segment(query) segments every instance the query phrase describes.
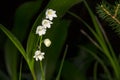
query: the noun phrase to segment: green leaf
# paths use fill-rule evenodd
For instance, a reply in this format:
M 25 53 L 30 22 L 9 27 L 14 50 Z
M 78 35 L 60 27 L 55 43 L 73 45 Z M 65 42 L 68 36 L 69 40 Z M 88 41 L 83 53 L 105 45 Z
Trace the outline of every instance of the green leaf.
M 95 16 L 92 12 L 85 0 L 84 0 L 85 6 L 86 6 L 88 10 L 92 20 L 95 28 L 98 36 L 100 37 L 101 41 L 98 40 L 98 41 L 101 46 L 102 49 L 103 47 L 103 51 L 109 60 L 113 69 L 115 73 L 116 78 L 119 79 L 120 79 L 119 74 L 120 76 L 120 70 L 119 66 L 120 68 L 118 61 L 117 62 L 117 57 L 116 57 L 114 52 L 109 42 L 109 40 L 108 40 L 106 35 L 99 22 Z
M 43 0 L 39 1 L 33 1 L 27 2 L 21 5 L 17 10 L 15 16 L 15 20 L 14 24 L 13 31 L 19 38 L 21 40 L 23 40 L 26 36 L 28 31 L 31 26 L 31 22 L 34 16 L 35 16 L 39 9 L 41 5 L 42 1 Z
M 38 35 L 35 34 L 36 27 L 39 25 L 41 25 L 41 22 L 45 15 L 45 12 L 47 8 L 51 8 L 55 10 L 56 10 L 58 18 L 55 20 L 59 19 L 65 15 L 65 14 L 68 10 L 69 9 L 74 5 L 82 1 L 80 0 L 50 0 L 50 1 L 47 6 L 38 17 L 32 27 L 32 29 L 29 35 L 27 43 L 27 49 L 26 47 L 27 54 L 32 65 L 33 63 L 32 64 L 33 60 L 33 57 L 34 53 L 37 48 L 39 39 Z M 60 46 L 59 50 L 57 52 L 59 53 L 61 49 L 61 47 L 64 43 L 64 42 L 66 33 L 67 29 L 68 22 L 67 25 L 62 28 L 58 28 L 61 30 L 60 31 L 65 31 L 65 33 L 65 35 L 58 35 L 60 36 L 65 36 L 63 37 L 61 37 L 57 38 L 61 41 L 56 43 L 60 44 L 57 46 Z M 62 33 L 60 32 L 59 31 L 59 30 L 58 29 L 54 31 L 57 31 L 53 34 L 58 34 L 58 31 L 59 33 L 60 34 Z M 53 77 L 50 75 L 52 75 L 51 73 L 48 77 L 49 80 L 50 76 Z M 53 47 L 52 51 L 54 49 L 56 53 L 57 48 L 56 51 Z M 57 29 L 58 24 L 54 26 L 56 26 Z M 66 27 L 66 29 L 64 30 L 63 28 Z M 59 26 L 61 27 L 63 25 Z M 52 61 L 51 59 L 50 63 Z M 54 71 L 50 72 L 53 73 L 53 72 Z M 54 52 L 53 54 L 55 54 Z M 53 37 L 54 39 L 54 36 Z
M 58 18 L 64 17 L 63 16 L 70 8 L 76 4 L 79 4 L 77 3 L 82 2 L 82 0 L 50 0 L 50 1 L 47 7 L 45 8 L 51 8 L 56 10 L 57 12 Z
M 18 57 L 18 53 L 17 55 L 18 51 L 14 44 L 8 39 L 5 45 L 5 60 L 6 66 L 8 73 L 12 79 L 12 80 L 16 80 L 17 78 L 17 67 Z
M 12 31 L 17 38 L 22 42 L 25 38 L 29 29 L 31 22 L 31 21 L 35 15 L 38 11 L 41 5 L 42 1 L 43 0 L 40 0 L 36 1 L 30 1 L 23 4 L 18 8 L 15 14 L 14 25 L 14 26 L 12 30 Z M 18 56 L 19 58 L 18 54 L 18 50 L 17 49 L 12 42 L 8 39 L 5 45 L 5 57 L 6 65 L 8 72 L 12 79 L 12 80 L 16 80 L 17 78 L 17 66 Z
M 41 25 L 41 22 L 44 17 L 45 11 L 46 9 L 38 16 L 38 17 L 33 25 L 32 29 L 29 35 L 29 37 L 27 43 L 27 49 L 26 50 L 28 55 L 31 60 L 32 57 L 34 52 L 35 52 L 38 42 L 38 37 L 35 33 L 36 27 L 39 25 Z M 51 0 L 48 4 L 46 8 L 50 8 L 55 9 L 57 11 L 58 19 L 62 17 L 67 11 L 69 8 L 78 3 L 82 1 L 80 0 Z
M 56 65 L 58 59 L 62 48 L 65 42 L 67 35 L 68 26 L 70 25 L 70 21 L 61 20 L 63 21 L 59 20 L 61 21 L 55 21 L 55 22 L 52 26 L 52 27 L 48 32 L 45 37 L 50 39 L 52 43 L 50 47 L 49 48 L 45 48 L 43 49 L 47 51 L 45 51 L 46 53 L 46 61 L 47 59 L 46 68 L 46 79 L 49 80 L 52 78 Z
M 0 29 L 7 35 L 5 36 L 9 36 L 8 37 L 18 49 L 26 60 L 26 53 L 23 47 L 17 38 L 7 29 L 2 25 L 0 23 Z
M 65 59 L 68 49 L 68 45 L 66 45 L 66 47 L 61 61 L 59 70 L 57 75 L 56 80 L 60 80 L 61 72 L 63 67 L 64 61 L 65 63 Z

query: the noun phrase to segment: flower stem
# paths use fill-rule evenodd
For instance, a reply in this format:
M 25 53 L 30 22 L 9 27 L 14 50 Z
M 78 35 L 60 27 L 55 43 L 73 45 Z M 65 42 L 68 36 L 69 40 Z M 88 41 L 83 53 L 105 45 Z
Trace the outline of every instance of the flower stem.
M 41 51 L 42 43 L 42 35 L 40 38 L 39 48 Z
M 61 63 L 60 68 L 58 74 L 56 78 L 56 80 L 60 80 L 60 76 L 63 66 L 64 61 L 67 53 L 68 47 L 68 46 L 67 44 L 65 50 Z
M 45 74 L 43 68 L 42 62 L 40 60 L 40 66 L 42 75 L 42 79 L 40 80 L 45 80 Z
M 41 70 L 42 78 L 41 80 L 45 80 L 45 74 L 43 68 L 42 61 L 40 61 L 40 66 Z M 42 43 L 42 35 L 40 38 L 39 48 L 41 51 Z

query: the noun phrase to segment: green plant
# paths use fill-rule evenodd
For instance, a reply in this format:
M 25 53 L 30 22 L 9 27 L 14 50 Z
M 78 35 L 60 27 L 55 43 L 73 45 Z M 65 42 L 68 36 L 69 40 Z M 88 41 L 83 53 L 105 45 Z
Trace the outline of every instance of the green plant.
M 63 45 L 66 38 L 67 32 L 68 27 L 71 21 L 65 20 L 60 19 L 65 15 L 66 11 L 68 11 L 69 8 L 78 3 L 82 1 L 78 0 L 70 0 L 72 1 L 66 0 L 50 0 L 48 3 L 48 4 L 41 13 L 40 13 L 35 21 L 29 34 L 26 46 L 26 51 L 24 48 L 21 43 L 24 39 L 28 29 L 30 25 L 30 23 L 33 17 L 38 11 L 42 4 L 43 0 L 38 0 L 36 1 L 32 1 L 25 3 L 20 7 L 16 13 L 14 28 L 13 29 L 13 33 L 18 36 L 20 35 L 20 37 L 18 39 L 6 28 L 1 24 L 0 25 L 0 29 L 7 35 L 10 40 L 6 44 L 6 61 L 8 72 L 12 80 L 18 80 L 17 75 L 17 60 L 19 56 L 18 55 L 17 48 L 25 60 L 30 70 L 34 80 L 38 80 L 41 79 L 41 73 L 45 75 L 46 80 L 47 79 L 51 79 L 55 69 L 55 65 L 59 56 Z M 40 37 L 39 36 L 35 34 L 36 27 L 41 24 L 42 19 L 46 10 L 46 9 L 50 8 L 56 10 L 58 18 L 54 20 L 54 24 L 52 26 L 51 30 L 48 30 L 47 34 L 43 37 L 45 38 L 48 37 L 51 39 L 52 43 L 52 47 L 50 47 L 50 49 L 43 48 L 48 54 L 45 55 L 46 60 L 42 61 L 44 63 L 42 66 L 42 64 L 41 61 L 39 66 L 39 63 L 35 62 L 33 56 L 38 46 L 39 41 Z M 22 79 L 22 62 L 21 64 L 19 78 L 19 80 Z M 57 76 L 57 80 L 58 80 L 61 72 L 62 64 L 60 70 L 58 77 Z M 62 36 L 60 36 L 61 31 L 65 34 Z M 40 44 L 41 46 L 42 41 L 42 37 L 41 36 Z M 41 66 L 42 71 L 40 71 L 40 66 Z M 44 70 L 45 68 L 45 72 L 43 72 L 43 68 Z M 12 55 L 12 57 L 10 56 L 8 55 Z M 12 45 L 12 47 L 9 46 Z M 14 64 L 11 63 L 14 62 Z M 32 8 L 33 7 L 34 5 L 34 8 Z M 55 39 L 57 38 L 58 40 Z M 10 43 L 12 42 L 13 44 Z M 32 9 L 31 11 L 31 7 Z M 64 62 L 64 59 L 63 60 Z M 62 63 L 63 65 L 63 62 Z
M 101 79 L 114 80 L 118 80 L 120 79 L 119 74 L 120 76 L 120 65 L 118 59 L 118 57 L 116 56 L 114 51 L 107 37 L 105 32 L 97 18 L 93 13 L 88 5 L 85 0 L 83 0 L 84 3 L 86 7 L 87 8 L 94 26 L 93 28 L 86 22 L 81 18 L 75 14 L 71 12 L 68 13 L 75 17 L 79 20 L 87 27 L 94 37 L 93 39 L 90 35 L 89 35 L 83 30 L 81 30 L 81 33 L 85 35 L 94 45 L 98 48 L 99 52 L 97 52 L 93 50 L 90 47 L 92 46 L 87 47 L 89 46 L 83 45 L 85 46 L 81 46 L 81 50 L 82 49 L 86 51 L 92 55 L 97 60 L 94 67 L 95 67 L 93 72 L 94 78 L 92 79 L 97 80 L 97 67 L 99 66 L 97 66 L 100 62 L 100 64 L 103 68 L 105 72 L 106 73 L 102 73 L 107 75 L 107 78 L 103 78 Z M 110 14 L 104 7 L 103 9 L 103 5 L 101 6 L 100 6 L 97 8 L 98 12 L 100 15 L 102 17 L 109 22 L 111 26 L 113 26 L 117 25 L 117 27 L 115 27 L 116 31 L 120 32 L 119 31 L 119 24 L 116 19 L 117 15 L 119 12 L 118 13 L 119 5 L 116 7 L 115 8 L 115 13 L 113 17 L 112 14 Z M 108 67 L 112 68 L 113 74 L 111 71 Z M 109 62 L 109 64 L 105 64 L 108 62 Z M 109 60 L 106 62 L 105 60 L 106 60 Z M 106 59 L 104 60 L 104 58 L 106 58 Z M 114 17 L 115 15 L 116 17 Z M 94 39 L 95 37 L 95 41 Z
M 87 71 L 88 64 L 89 65 L 93 65 L 92 61 L 94 61 L 94 65 L 92 67 L 93 73 L 92 79 L 95 80 L 120 80 L 120 67 L 119 60 L 118 62 L 119 57 L 117 57 L 102 26 L 97 17 L 92 11 L 86 1 L 86 0 L 49 0 L 45 7 L 42 7 L 43 1 L 44 0 L 37 0 L 35 1 L 30 1 L 23 4 L 18 8 L 16 12 L 12 31 L 8 30 L 6 27 L 1 24 L 0 25 L 0 29 L 6 34 L 9 39 L 5 44 L 5 61 L 9 77 L 2 73 L 1 69 L 0 72 L 0 79 L 8 80 L 10 76 L 10 80 L 20 80 L 24 79 L 43 80 L 59 80 L 63 79 L 68 80 L 88 80 L 91 78 L 85 75 Z M 81 43 L 79 47 L 78 43 L 80 54 L 79 55 L 81 56 L 79 60 L 81 61 L 83 60 L 84 65 L 83 63 L 79 65 L 84 67 L 82 68 L 77 68 L 80 67 L 75 65 L 77 64 L 71 63 L 67 60 L 65 60 L 66 55 L 70 45 L 65 43 L 67 36 L 68 27 L 70 26 L 72 20 L 71 19 L 67 20 L 63 17 L 66 13 L 75 18 L 79 21 L 83 23 L 86 28 L 91 34 L 87 34 L 89 33 L 83 29 L 80 30 L 82 34 L 88 38 L 90 42 L 91 43 L 81 45 Z M 102 2 L 102 4 L 97 6 L 97 12 L 100 17 L 109 23 L 109 25 L 113 27 L 118 34 L 118 36 L 120 31 L 119 22 L 119 11 L 120 13 L 119 7 L 120 7 L 119 3 L 115 3 L 115 6 L 111 5 L 106 2 Z M 84 21 L 80 16 L 68 10 L 71 8 L 71 7 L 80 2 L 83 2 L 90 16 L 92 23 L 93 26 L 90 25 L 89 22 Z M 24 62 L 22 61 L 25 61 L 28 71 L 29 69 L 28 75 L 33 76 L 31 77 L 27 76 L 27 79 L 24 74 L 26 74 L 22 71 L 24 68 L 23 66 Z M 99 66 L 101 69 L 101 66 L 104 72 L 100 73 L 98 71 Z M 81 54 L 81 53 L 84 51 L 85 55 L 83 58 Z M 88 58 L 88 62 L 86 63 L 83 59 L 85 59 Z M 26 41 L 25 45 L 23 46 L 23 41 Z M 20 53 L 22 57 L 20 57 L 18 53 Z M 39 13 L 40 14 L 36 17 L 37 13 Z M 61 59 L 61 56 L 63 51 L 63 55 Z M 34 21 L 35 16 L 36 18 Z M 17 63 L 19 62 L 20 64 Z
M 97 12 L 99 16 L 109 24 L 109 26 L 111 26 L 115 31 L 116 32 L 119 34 L 120 30 L 120 20 L 119 22 L 120 18 L 120 15 L 119 17 L 120 11 L 120 6 L 119 2 L 115 2 L 115 4 L 114 5 L 107 3 L 109 2 L 103 1 L 102 2 L 100 5 L 98 5 L 96 9 L 97 9 Z

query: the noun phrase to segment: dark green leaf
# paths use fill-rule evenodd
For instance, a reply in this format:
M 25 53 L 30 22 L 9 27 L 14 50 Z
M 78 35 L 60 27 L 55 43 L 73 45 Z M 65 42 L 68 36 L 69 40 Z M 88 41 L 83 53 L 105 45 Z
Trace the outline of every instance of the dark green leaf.
M 33 57 L 34 53 L 38 46 L 38 43 L 39 39 L 38 35 L 35 34 L 36 27 L 39 25 L 41 25 L 41 22 L 45 15 L 45 11 L 47 8 L 51 8 L 55 10 L 56 10 L 58 18 L 54 20 L 56 20 L 59 19 L 65 15 L 65 14 L 68 10 L 69 9 L 74 5 L 82 1 L 83 0 L 50 0 L 50 1 L 47 6 L 44 10 L 38 17 L 33 25 L 32 29 L 29 35 L 29 37 L 27 43 L 27 49 L 26 49 L 28 57 L 30 58 L 28 59 L 32 61 L 29 62 L 33 62 Z M 54 28 L 49 29 L 54 31 L 50 33 L 53 33 L 49 36 L 47 37 L 49 38 L 55 43 L 51 44 L 56 47 L 52 47 L 50 51 L 49 49 L 50 52 L 47 53 L 50 53 L 49 56 L 48 54 L 49 61 L 47 63 L 48 65 L 46 66 L 50 67 L 50 68 L 46 70 L 48 74 L 47 75 L 47 79 L 50 79 L 51 78 L 54 71 L 54 69 L 55 65 L 52 64 L 56 63 L 57 57 L 58 57 L 60 52 L 65 40 L 67 33 L 67 29 L 69 28 L 67 28 L 69 24 L 69 22 L 64 21 L 62 22 L 58 21 L 57 23 L 53 21 Z M 51 57 L 50 59 L 50 55 L 51 54 L 54 57 Z M 49 69 L 51 72 L 49 74 Z M 60 33 L 62 32 L 63 34 Z M 59 40 L 56 40 L 57 39 Z
M 7 35 L 5 36 L 9 36 L 8 37 L 18 49 L 26 60 L 26 53 L 23 47 L 17 38 L 7 29 L 2 25 L 0 23 L 0 29 Z
M 46 59 L 47 61 L 46 66 L 47 64 L 46 69 L 46 76 L 47 80 L 50 80 L 54 72 L 56 65 L 56 63 L 58 59 L 62 48 L 65 42 L 67 34 L 68 27 L 70 23 L 69 21 L 63 21 L 65 20 L 61 21 L 55 21 L 55 22 L 50 30 L 50 32 L 49 30 L 46 36 L 47 39 L 48 37 L 51 41 L 52 42 L 51 47 L 47 48 L 45 48 L 46 52 Z
M 12 30 L 12 31 L 17 38 L 22 42 L 25 38 L 29 29 L 31 22 L 32 19 L 38 11 L 41 5 L 42 1 L 43 0 L 38 0 L 40 1 L 33 1 L 27 2 L 21 5 L 17 10 L 15 16 L 14 26 Z M 13 80 L 16 80 L 17 78 L 17 67 L 18 55 L 18 51 L 17 49 L 10 40 L 7 40 L 5 47 L 5 59 L 8 72 Z
M 31 59 L 33 55 L 33 54 L 35 51 L 38 43 L 38 39 L 39 39 L 37 35 L 35 33 L 36 27 L 39 25 L 41 25 L 41 22 L 45 15 L 44 16 L 45 12 L 43 12 L 47 9 L 45 9 L 38 17 L 33 25 L 32 29 L 29 36 L 27 43 L 27 50 L 26 50 L 28 55 L 31 61 L 33 59 Z M 48 4 L 46 8 L 51 8 L 57 11 L 58 19 L 65 15 L 65 14 L 69 8 L 70 8 L 74 5 L 82 1 L 83 0 L 51 0 Z

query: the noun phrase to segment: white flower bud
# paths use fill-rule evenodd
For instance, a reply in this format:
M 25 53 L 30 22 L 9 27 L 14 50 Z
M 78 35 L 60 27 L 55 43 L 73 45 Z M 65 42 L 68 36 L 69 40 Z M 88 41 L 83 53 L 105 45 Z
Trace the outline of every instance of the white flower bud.
M 49 40 L 48 38 L 44 40 L 44 43 L 46 47 L 49 47 L 51 44 L 50 38 Z

